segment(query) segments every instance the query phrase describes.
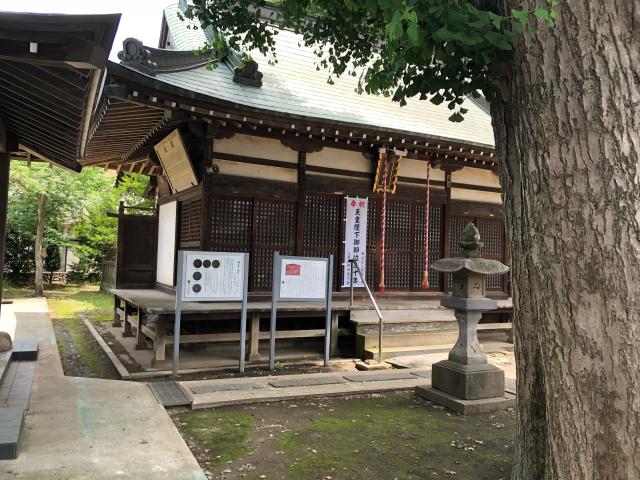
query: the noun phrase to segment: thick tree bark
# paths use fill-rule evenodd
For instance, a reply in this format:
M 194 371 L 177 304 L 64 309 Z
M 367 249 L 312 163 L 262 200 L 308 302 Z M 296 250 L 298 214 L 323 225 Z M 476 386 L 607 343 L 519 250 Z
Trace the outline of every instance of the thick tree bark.
M 39 297 L 44 296 L 43 281 L 43 261 L 42 252 L 45 217 L 45 212 L 46 194 L 41 193 L 38 200 L 37 219 L 37 224 L 35 240 L 35 253 L 35 296 Z
M 502 97 L 491 107 L 501 169 L 509 245 L 511 249 L 518 386 L 519 437 L 513 476 L 517 480 L 554 479 L 640 479 L 640 124 L 640 6 L 637 1 L 610 0 L 561 0 L 558 5 L 558 25 L 551 29 L 540 26 L 534 38 L 521 38 L 501 75 Z M 499 0 L 506 13 L 512 8 L 534 9 L 538 1 Z

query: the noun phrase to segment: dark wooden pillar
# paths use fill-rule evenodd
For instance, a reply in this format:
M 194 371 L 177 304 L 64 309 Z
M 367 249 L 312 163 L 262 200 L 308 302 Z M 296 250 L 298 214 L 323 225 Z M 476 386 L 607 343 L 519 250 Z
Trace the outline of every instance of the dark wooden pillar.
M 17 149 L 17 139 L 11 138 L 1 117 L 0 119 L 0 312 L 1 310 L 1 304 L 3 287 L 6 232 L 7 220 L 8 191 L 9 185 L 10 159 L 10 153 L 13 149 Z
M 203 155 L 204 165 L 203 180 L 201 198 L 201 249 L 206 251 L 211 250 L 211 209 L 212 181 L 212 175 L 214 175 L 213 166 L 213 138 L 206 138 Z
M 295 247 L 296 255 L 303 256 L 304 254 L 304 232 L 305 210 L 306 188 L 306 151 L 298 151 L 298 174 L 297 178 L 298 182 L 297 209 L 296 232 L 296 245 Z

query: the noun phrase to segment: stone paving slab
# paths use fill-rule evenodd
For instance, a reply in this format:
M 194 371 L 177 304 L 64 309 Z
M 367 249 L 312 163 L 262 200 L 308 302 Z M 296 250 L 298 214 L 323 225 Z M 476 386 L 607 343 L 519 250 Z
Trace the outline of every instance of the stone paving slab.
M 415 375 L 409 372 L 391 372 L 387 373 L 362 373 L 350 375 L 345 375 L 344 378 L 352 382 L 377 382 L 395 380 L 410 380 L 415 379 Z
M 223 383 L 221 384 L 215 384 L 198 387 L 193 387 L 190 389 L 193 394 L 200 394 L 220 392 L 227 391 L 248 390 L 255 389 L 262 389 L 267 388 L 267 385 L 262 383 Z
M 276 380 L 269 382 L 270 386 L 277 388 L 300 387 L 304 386 L 325 385 L 347 383 L 343 377 L 338 376 L 316 377 L 310 376 L 306 378 L 286 379 Z
M 287 400 L 300 398 L 338 396 L 412 389 L 419 385 L 431 385 L 426 371 L 420 376 L 412 374 L 416 369 L 383 373 L 374 371 L 356 374 L 328 373 L 287 375 L 262 377 L 255 377 L 250 379 L 251 383 L 262 384 L 265 388 L 239 389 L 222 391 L 215 389 L 215 385 L 233 384 L 238 385 L 247 384 L 247 378 L 237 379 L 185 381 L 179 383 L 187 393 L 191 393 L 192 409 L 199 409 L 223 406 Z M 357 381 L 348 381 L 345 377 L 355 377 Z M 287 385 L 277 387 L 272 384 L 280 385 Z
M 419 371 L 415 372 L 412 372 L 413 375 L 423 378 L 431 378 L 432 374 L 432 372 L 430 371 Z

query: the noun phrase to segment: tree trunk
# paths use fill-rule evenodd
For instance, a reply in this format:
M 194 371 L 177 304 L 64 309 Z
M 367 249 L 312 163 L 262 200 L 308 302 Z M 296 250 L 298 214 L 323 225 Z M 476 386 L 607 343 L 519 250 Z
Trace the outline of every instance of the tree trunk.
M 513 480 L 555 479 L 640 479 L 640 106 L 640 11 L 637 0 L 562 0 L 557 4 L 558 24 L 554 29 L 538 26 L 533 39 L 522 36 L 508 60 L 507 70 L 501 73 L 502 97 L 492 107 L 512 263 L 516 357 L 518 369 L 518 437 Z M 500 0 L 503 10 L 536 8 L 537 1 Z
M 45 212 L 46 194 L 41 193 L 38 200 L 37 219 L 37 224 L 35 240 L 35 296 L 40 297 L 44 296 L 43 281 L 43 260 L 42 255 L 43 239 L 45 219 Z

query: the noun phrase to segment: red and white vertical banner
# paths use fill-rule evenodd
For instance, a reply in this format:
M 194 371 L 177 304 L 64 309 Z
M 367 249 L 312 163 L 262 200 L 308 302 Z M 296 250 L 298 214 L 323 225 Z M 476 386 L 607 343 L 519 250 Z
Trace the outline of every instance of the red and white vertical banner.
M 355 259 L 364 278 L 366 274 L 366 257 L 367 235 L 367 220 L 368 198 L 346 197 L 346 217 L 345 228 L 344 257 L 345 261 L 344 266 L 343 287 L 348 287 L 352 284 L 350 280 L 351 268 L 348 259 Z M 356 273 L 354 268 L 353 287 L 364 287 L 364 284 Z

